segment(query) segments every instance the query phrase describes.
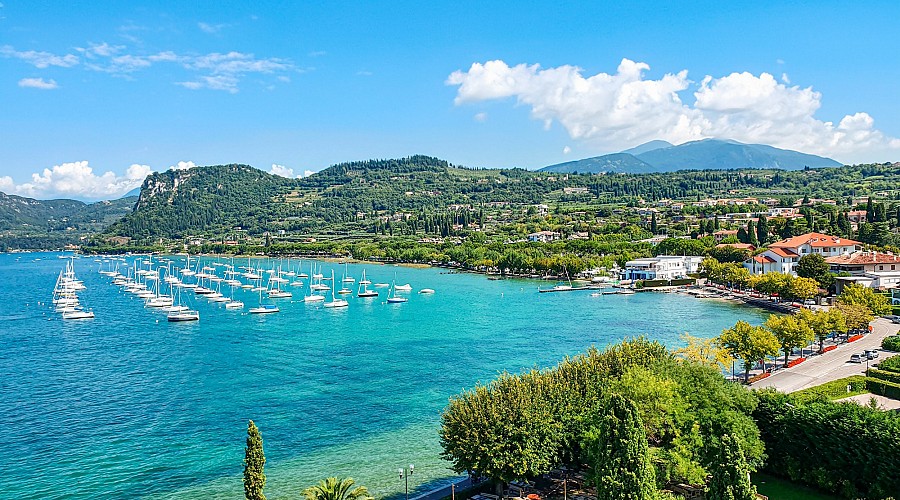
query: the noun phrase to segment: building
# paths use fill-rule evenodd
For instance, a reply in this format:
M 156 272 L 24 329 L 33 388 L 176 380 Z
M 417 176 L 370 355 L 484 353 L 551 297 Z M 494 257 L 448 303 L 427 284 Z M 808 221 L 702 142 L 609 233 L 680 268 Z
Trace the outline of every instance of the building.
M 527 239 L 531 242 L 540 242 L 544 243 L 557 240 L 560 238 L 560 233 L 551 231 L 541 231 L 527 235 Z
M 668 280 L 684 278 L 690 274 L 697 273 L 703 258 L 699 256 L 660 256 L 653 258 L 645 258 L 628 261 L 622 275 L 622 279 L 631 280 Z
M 819 254 L 826 258 L 839 256 L 853 253 L 861 243 L 851 240 L 819 233 L 808 233 L 771 244 L 766 251 L 745 261 L 744 266 L 749 269 L 752 274 L 764 274 L 770 272 L 779 272 L 787 274 L 795 274 L 795 267 L 802 256 L 809 254 Z
M 867 210 L 856 210 L 847 212 L 848 219 L 851 223 L 855 223 L 857 224 L 862 222 L 866 222 L 867 218 Z
M 718 243 L 730 237 L 737 237 L 738 231 L 736 230 L 720 230 L 713 233 L 714 238 Z
M 885 289 L 892 289 L 900 287 L 900 256 L 890 253 L 860 251 L 853 253 L 825 258 L 832 272 L 850 272 L 850 277 L 836 277 L 836 291 L 838 295 L 842 290 L 843 286 L 849 283 L 855 283 L 872 288 Z
M 568 187 L 564 188 L 564 193 L 567 194 L 587 194 L 588 192 L 588 188 L 586 187 Z

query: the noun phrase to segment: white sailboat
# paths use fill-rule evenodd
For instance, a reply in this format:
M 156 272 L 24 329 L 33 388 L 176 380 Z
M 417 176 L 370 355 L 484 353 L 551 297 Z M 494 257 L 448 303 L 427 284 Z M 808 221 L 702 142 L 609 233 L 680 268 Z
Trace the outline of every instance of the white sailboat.
M 392 283 L 387 300 L 388 303 L 401 303 L 409 301 L 406 297 L 398 296 L 396 294 L 397 287 Z
M 248 310 L 249 314 L 266 314 L 277 313 L 280 311 L 276 304 L 263 304 L 262 299 L 262 289 L 260 292 L 260 299 L 259 306 Z
M 332 300 L 323 304 L 326 308 L 338 308 L 347 307 L 349 304 L 347 300 L 341 299 L 335 297 L 335 291 L 333 286 L 332 288 Z M 332 270 L 332 282 L 334 286 L 334 276 Z
M 354 283 L 355 279 L 349 275 L 349 272 L 348 263 L 345 262 L 345 271 L 342 280 L 343 283 Z
M 372 283 L 366 277 L 365 269 L 362 273 L 362 278 L 359 282 L 359 286 L 357 292 L 357 297 L 365 298 L 368 297 L 377 297 L 379 292 L 372 290 L 368 290 L 368 284 Z

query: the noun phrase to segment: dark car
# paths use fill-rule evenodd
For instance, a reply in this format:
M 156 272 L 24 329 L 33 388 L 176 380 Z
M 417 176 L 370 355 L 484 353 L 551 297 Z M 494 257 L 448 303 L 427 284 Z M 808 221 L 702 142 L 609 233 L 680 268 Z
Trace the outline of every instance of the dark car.
M 871 360 L 879 357 L 879 354 L 877 350 L 867 350 L 863 352 L 867 359 Z

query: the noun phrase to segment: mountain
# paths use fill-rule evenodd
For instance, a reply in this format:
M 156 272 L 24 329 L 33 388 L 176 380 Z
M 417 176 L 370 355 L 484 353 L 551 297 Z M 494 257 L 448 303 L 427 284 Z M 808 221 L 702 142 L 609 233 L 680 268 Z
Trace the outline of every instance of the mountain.
M 101 230 L 131 211 L 137 198 L 133 197 L 87 204 L 80 201 L 64 199 L 54 200 L 40 200 L 8 194 L 0 192 L 0 230 L 25 232 L 36 231 L 44 232 L 69 229 L 69 231 L 94 231 Z
M 661 140 L 654 140 L 623 151 L 621 152 L 633 155 L 639 155 L 643 153 L 655 150 L 665 148 L 671 147 L 675 146 L 667 141 Z
M 545 167 L 541 171 L 564 172 L 622 172 L 632 173 L 669 172 L 681 170 L 713 170 L 749 168 L 754 169 L 762 169 L 773 168 L 787 170 L 798 170 L 807 167 L 815 168 L 820 167 L 840 166 L 840 163 L 832 159 L 758 144 L 745 144 L 728 140 L 704 139 L 675 146 L 663 141 L 653 141 L 616 154 L 596 157 Z
M 627 173 L 648 173 L 656 171 L 654 167 L 631 154 L 624 152 L 605 155 L 548 166 L 539 170 L 545 172 L 574 173 L 590 173 L 592 174 L 610 172 Z

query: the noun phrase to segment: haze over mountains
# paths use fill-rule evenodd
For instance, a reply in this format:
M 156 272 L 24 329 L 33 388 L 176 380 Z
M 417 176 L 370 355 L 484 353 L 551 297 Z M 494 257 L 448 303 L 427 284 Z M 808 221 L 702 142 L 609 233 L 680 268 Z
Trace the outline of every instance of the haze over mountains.
M 839 162 L 829 158 L 758 144 L 745 144 L 728 140 L 706 139 L 686 143 L 676 146 L 666 141 L 657 140 L 620 152 L 547 166 L 539 170 L 547 172 L 586 173 L 636 173 L 669 172 L 681 170 L 714 170 L 748 168 L 773 168 L 789 170 L 796 170 L 806 168 L 841 166 Z

